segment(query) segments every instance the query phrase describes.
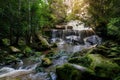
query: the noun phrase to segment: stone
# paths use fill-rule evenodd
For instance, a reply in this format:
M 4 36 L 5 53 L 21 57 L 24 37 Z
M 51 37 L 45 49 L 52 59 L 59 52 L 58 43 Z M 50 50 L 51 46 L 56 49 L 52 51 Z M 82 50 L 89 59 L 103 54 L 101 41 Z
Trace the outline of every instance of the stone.
M 81 80 L 81 72 L 76 69 L 72 66 L 68 64 L 66 64 L 60 67 L 58 67 L 56 68 L 57 80 Z
M 96 44 L 100 45 L 102 41 L 102 39 L 96 35 L 94 35 L 84 38 L 84 42 L 86 43 L 90 43 L 92 45 Z
M 72 58 L 69 60 L 70 63 L 75 64 L 86 67 L 87 68 L 94 71 L 95 75 L 96 76 L 106 78 L 113 79 L 118 76 L 118 75 L 120 71 L 120 66 L 116 63 L 114 62 L 110 59 L 109 58 L 105 58 L 105 57 L 99 54 L 88 54 L 82 57 Z
M 42 66 L 47 67 L 51 65 L 52 63 L 52 61 L 48 58 L 43 58 L 42 61 Z
M 90 59 L 92 59 L 92 63 L 91 61 L 89 68 L 95 71 L 96 76 L 102 77 L 109 78 L 113 79 L 114 78 L 119 74 L 120 70 L 120 66 L 114 62 L 113 62 L 109 59 L 104 57 L 99 54 L 89 54 L 86 56 Z

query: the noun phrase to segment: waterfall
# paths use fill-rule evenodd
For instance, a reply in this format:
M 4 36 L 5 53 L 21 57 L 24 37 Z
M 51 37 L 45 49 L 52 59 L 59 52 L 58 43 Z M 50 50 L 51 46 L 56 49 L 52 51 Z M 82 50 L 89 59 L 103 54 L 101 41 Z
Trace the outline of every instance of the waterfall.
M 51 43 L 57 43 L 58 47 L 60 50 L 64 50 L 68 52 L 75 52 L 79 51 L 84 48 L 88 48 L 88 47 L 101 44 L 102 40 L 99 36 L 96 35 L 93 29 L 89 27 L 85 27 L 85 24 L 84 23 L 77 20 L 73 21 L 68 22 L 65 26 L 65 29 L 54 29 L 52 30 L 52 34 Z M 73 27 L 69 29 L 68 27 L 70 26 Z
M 52 31 L 52 39 L 51 39 L 53 43 L 58 42 L 62 41 L 61 40 L 61 39 L 67 42 L 70 41 L 78 42 L 79 43 L 83 43 L 84 39 L 85 38 L 96 34 L 94 32 L 92 29 L 85 30 L 87 29 L 83 30 L 85 29 L 81 30 L 73 30 L 69 29 L 65 30 L 59 30 L 55 29 L 53 30 Z

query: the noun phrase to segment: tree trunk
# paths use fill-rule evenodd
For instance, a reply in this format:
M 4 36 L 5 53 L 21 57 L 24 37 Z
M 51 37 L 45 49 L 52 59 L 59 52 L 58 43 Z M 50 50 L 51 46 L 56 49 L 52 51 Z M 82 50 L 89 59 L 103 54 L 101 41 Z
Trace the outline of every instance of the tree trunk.
M 16 39 L 14 45 L 18 45 L 19 39 L 21 37 L 17 36 L 16 35 Z
M 3 46 L 3 42 L 1 38 L 0 41 L 0 46 Z
M 12 45 L 14 44 L 13 41 L 14 43 L 13 38 L 13 30 L 11 26 L 10 27 L 10 45 Z

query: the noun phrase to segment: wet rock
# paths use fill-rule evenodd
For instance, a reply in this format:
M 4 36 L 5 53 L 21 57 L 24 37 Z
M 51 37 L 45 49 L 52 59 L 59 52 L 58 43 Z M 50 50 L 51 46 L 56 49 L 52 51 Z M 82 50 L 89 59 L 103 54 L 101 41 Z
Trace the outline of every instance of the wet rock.
M 92 59 L 92 63 L 91 61 L 89 68 L 95 71 L 96 76 L 108 78 L 111 78 L 112 79 L 118 75 L 120 71 L 120 66 L 113 62 L 109 59 L 102 56 L 98 54 L 90 54 L 86 56 L 90 59 Z
M 63 64 L 65 65 L 56 68 L 57 80 L 112 80 L 108 78 L 99 77 L 95 75 L 93 71 L 89 69 L 82 66 L 77 65 L 73 64 L 72 65 L 70 64 Z
M 81 72 L 76 69 L 72 66 L 68 64 L 66 64 L 60 67 L 58 67 L 56 68 L 57 80 L 81 80 Z
M 96 35 L 94 35 L 84 38 L 84 42 L 86 43 L 86 42 L 91 44 L 92 45 L 96 44 L 100 45 L 102 41 L 102 39 Z
M 49 49 L 50 45 L 47 40 L 38 33 L 37 34 L 36 33 L 37 37 L 42 45 L 48 47 Z
M 47 67 L 51 65 L 52 63 L 52 61 L 48 58 L 43 58 L 42 61 L 42 65 L 43 67 Z
M 69 59 L 69 62 L 72 63 L 81 65 L 87 67 L 89 67 L 92 61 L 92 59 L 86 57 L 86 56 L 84 57 L 78 57 Z
M 100 77 L 113 79 L 114 77 L 115 79 L 116 75 L 117 77 L 120 71 L 120 66 L 114 62 L 107 58 L 106 58 L 99 54 L 87 54 L 87 55 L 83 57 L 72 58 L 68 61 L 71 63 L 72 63 L 76 64 L 81 65 L 90 69 L 94 71 L 95 75 L 95 76 Z

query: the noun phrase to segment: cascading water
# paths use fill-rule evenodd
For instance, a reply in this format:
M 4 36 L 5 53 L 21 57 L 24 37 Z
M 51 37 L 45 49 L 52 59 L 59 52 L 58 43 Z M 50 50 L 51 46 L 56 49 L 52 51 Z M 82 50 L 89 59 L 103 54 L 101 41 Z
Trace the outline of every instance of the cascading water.
M 35 72 L 35 70 L 40 63 L 41 65 L 41 60 L 43 57 L 44 56 L 39 57 L 36 62 L 33 62 L 33 61 L 29 59 L 28 60 L 26 59 L 22 61 L 24 62 L 20 61 L 19 62 L 17 68 L 14 64 L 15 67 L 14 68 L 8 67 L 4 67 L 0 69 L 0 80 L 2 79 L 5 80 L 14 80 L 18 79 L 23 80 L 56 80 L 57 75 L 56 77 L 55 70 L 56 66 L 59 66 L 63 64 L 68 62 L 68 58 L 74 53 L 82 50 L 83 49 L 88 48 L 92 46 L 98 44 L 98 46 L 101 42 L 101 38 L 96 35 L 95 35 L 94 31 L 90 28 L 87 28 L 82 25 L 81 25 L 77 23 L 77 27 L 76 25 L 73 21 L 72 24 L 74 25 L 71 25 L 75 28 L 71 29 L 55 29 L 51 30 L 52 32 L 51 44 L 52 43 L 57 43 L 58 46 L 57 49 L 58 54 L 57 54 L 52 57 L 52 62 L 54 63 L 50 66 L 46 68 L 44 68 L 44 71 L 39 72 Z M 73 66 L 77 67 L 79 66 L 74 65 Z M 71 26 L 70 23 L 69 26 Z M 82 69 L 81 68 L 81 67 L 78 68 Z
M 85 48 L 87 48 L 93 45 L 97 44 L 101 44 L 101 38 L 94 34 L 96 33 L 90 28 L 85 28 L 87 27 L 83 28 L 82 26 L 82 29 L 76 30 L 78 28 L 74 29 L 76 28 L 72 29 L 61 29 L 63 30 L 59 29 L 56 29 L 52 30 L 53 35 L 52 33 L 51 43 L 56 43 L 58 44 L 58 48 L 59 50 L 63 50 L 64 52 L 64 50 L 68 52 L 68 53 L 72 53 L 80 51 Z

